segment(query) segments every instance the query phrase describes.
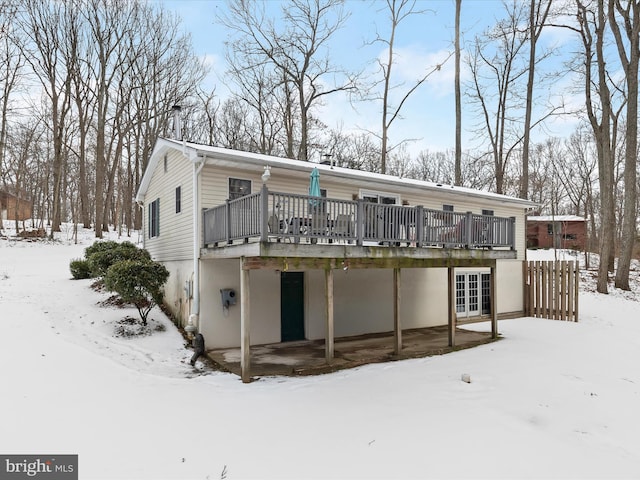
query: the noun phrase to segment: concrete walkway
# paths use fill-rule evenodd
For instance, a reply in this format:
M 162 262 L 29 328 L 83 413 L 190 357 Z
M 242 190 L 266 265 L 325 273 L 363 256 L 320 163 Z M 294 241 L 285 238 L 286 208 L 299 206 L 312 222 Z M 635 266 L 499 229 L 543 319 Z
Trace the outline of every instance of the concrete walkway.
M 393 352 L 393 333 L 372 334 L 353 337 L 335 338 L 335 358 L 328 364 L 325 358 L 324 340 L 292 342 L 255 346 L 251 346 L 251 377 L 287 375 L 288 376 L 321 374 L 356 367 L 364 364 L 385 362 L 409 358 L 416 358 L 443 354 L 492 342 L 491 333 L 456 329 L 455 338 L 455 347 L 448 347 L 448 326 L 440 326 L 420 329 L 405 330 L 402 334 L 403 346 L 401 354 L 396 356 Z M 216 349 L 207 351 L 208 357 L 222 368 L 237 375 L 241 375 L 240 364 L 240 348 Z

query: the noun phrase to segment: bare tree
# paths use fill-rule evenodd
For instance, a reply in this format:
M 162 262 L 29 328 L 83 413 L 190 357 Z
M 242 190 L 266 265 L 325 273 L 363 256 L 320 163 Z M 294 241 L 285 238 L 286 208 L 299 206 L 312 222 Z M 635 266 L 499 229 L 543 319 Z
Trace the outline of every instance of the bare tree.
M 614 242 L 615 222 L 613 189 L 614 185 L 614 153 L 612 135 L 615 131 L 612 127 L 613 112 L 606 68 L 604 49 L 606 22 L 606 16 L 604 0 L 596 0 L 595 5 L 576 0 L 578 11 L 577 18 L 584 51 L 583 59 L 584 65 L 585 96 L 587 113 L 596 142 L 598 163 L 600 195 L 600 223 L 599 245 L 600 261 L 597 286 L 597 292 L 608 293 L 608 274 L 614 254 Z M 597 73 L 595 79 L 592 72 L 595 67 Z M 592 92 L 594 84 L 597 91 Z M 593 97 L 593 92 L 597 97 L 597 101 Z
M 227 56 L 229 67 L 229 75 L 240 88 L 236 95 L 238 99 L 246 103 L 249 108 L 253 118 L 252 127 L 247 133 L 251 133 L 250 150 L 265 154 L 277 154 L 279 146 L 282 142 L 282 131 L 286 131 L 287 156 L 293 156 L 293 127 L 285 128 L 285 125 L 291 126 L 291 116 L 289 107 L 292 103 L 287 86 L 291 83 L 270 71 L 267 64 L 260 64 L 248 69 L 238 67 L 244 64 L 244 59 L 238 57 L 244 53 L 229 49 Z M 282 122 L 286 117 L 289 121 Z
M 91 123 L 95 110 L 95 103 L 92 90 L 88 84 L 95 51 L 88 37 L 86 30 L 81 24 L 78 9 L 68 9 L 66 13 L 69 19 L 67 32 L 68 38 L 66 54 L 69 64 L 69 74 L 72 84 L 72 91 L 75 107 L 75 116 L 78 124 L 76 133 L 77 141 L 76 155 L 77 159 L 77 184 L 80 221 L 85 228 L 91 228 L 90 194 L 88 170 L 87 165 L 89 161 L 87 153 Z
M 283 7 L 282 16 L 278 21 L 266 17 L 264 3 L 237 0 L 230 2 L 228 15 L 220 17 L 222 24 L 239 35 L 239 39 L 227 45 L 236 52 L 230 58 L 242 59 L 243 64 L 234 66 L 240 69 L 251 69 L 266 63 L 272 67 L 275 78 L 280 78 L 285 92 L 285 112 L 289 114 L 283 119 L 285 127 L 294 116 L 290 111 L 295 107 L 299 112 L 300 137 L 296 158 L 308 161 L 311 120 L 311 110 L 327 96 L 340 91 L 352 90 L 355 84 L 353 79 L 332 64 L 326 45 L 336 31 L 342 27 L 347 17 L 343 9 L 341 0 L 292 0 Z M 331 76 L 345 79 L 326 89 L 326 79 Z M 290 85 L 295 89 L 296 101 L 295 105 L 289 101 Z M 287 148 L 287 154 L 293 153 L 291 148 Z
M 483 139 L 488 139 L 488 150 L 493 159 L 495 176 L 495 192 L 506 193 L 507 174 L 514 156 L 522 156 L 523 141 L 528 132 L 562 109 L 562 105 L 548 105 L 535 121 L 529 119 L 530 124 L 525 127 L 527 96 L 521 93 L 526 90 L 525 78 L 535 65 L 543 60 L 547 54 L 534 56 L 533 67 L 525 59 L 526 47 L 530 44 L 529 40 L 530 28 L 522 28 L 522 24 L 527 24 L 529 16 L 525 3 L 515 0 L 511 0 L 506 6 L 506 17 L 498 21 L 494 27 L 480 36 L 476 37 L 474 49 L 467 58 L 472 76 L 470 89 L 472 102 L 477 108 L 479 123 L 476 134 Z M 518 185 L 514 194 L 519 194 L 522 188 Z
M 387 61 L 378 60 L 378 64 L 383 76 L 381 134 L 381 158 L 380 167 L 381 173 L 386 173 L 387 167 L 387 156 L 391 150 L 407 140 L 400 142 L 393 146 L 389 146 L 388 132 L 393 122 L 398 119 L 402 109 L 409 97 L 434 73 L 440 70 L 442 65 L 452 56 L 451 52 L 441 63 L 429 68 L 427 72 L 411 86 L 407 90 L 396 105 L 392 105 L 390 97 L 391 91 L 395 88 L 392 83 L 392 72 L 395 61 L 395 55 L 394 51 L 397 28 L 404 20 L 413 15 L 424 14 L 423 10 L 416 10 L 416 0 L 386 0 L 386 7 L 389 17 L 390 27 L 389 38 L 378 37 L 373 41 L 383 43 L 387 50 Z
M 25 63 L 25 58 L 20 47 L 21 39 L 21 32 L 13 26 L 16 10 L 16 6 L 8 2 L 0 2 L 0 126 L 0 180 L 3 176 L 3 167 L 7 144 L 9 113 L 12 97 L 18 87 L 22 76 Z M 0 229 L 4 228 L 1 214 L 0 216 Z
M 11 141 L 8 150 L 8 160 L 7 164 L 8 168 L 8 173 L 13 185 L 13 190 L 17 197 L 24 198 L 30 173 L 29 160 L 36 148 L 40 138 L 43 134 L 42 126 L 37 118 L 27 117 L 24 123 L 16 124 L 11 135 Z M 19 205 L 16 201 L 14 215 L 16 232 L 20 232 L 19 223 Z
M 29 41 L 24 48 L 25 57 L 41 83 L 49 104 L 50 122 L 46 122 L 51 129 L 53 146 L 52 171 L 53 186 L 51 196 L 51 233 L 59 231 L 62 218 L 61 204 L 64 164 L 67 155 L 64 142 L 68 119 L 71 109 L 71 84 L 64 58 L 61 52 L 66 39 L 67 19 L 65 8 L 74 8 L 70 3 L 44 2 L 37 0 L 24 0 L 19 23 Z
M 626 117 L 625 140 L 624 209 L 621 242 L 621 249 L 618 261 L 615 279 L 615 287 L 630 291 L 629 280 L 629 271 L 635 243 L 637 227 L 637 213 L 636 209 L 637 195 L 637 188 L 638 120 L 638 82 L 640 51 L 640 3 L 636 1 L 628 1 L 624 4 L 619 0 L 609 0 L 608 9 L 609 24 L 614 36 L 618 52 L 625 75 L 626 85 Z
M 365 133 L 347 134 L 339 130 L 331 130 L 325 145 L 325 154 L 329 155 L 330 161 L 334 165 L 351 169 L 375 172 L 379 172 L 380 153 L 380 149 L 379 145 L 371 139 L 371 136 Z
M 520 26 L 524 19 L 524 5 L 514 1 L 505 20 L 498 22 L 496 26 L 482 37 L 476 37 L 474 50 L 468 59 L 472 75 L 473 100 L 478 107 L 484 125 L 479 131 L 480 135 L 488 137 L 495 170 L 495 192 L 504 193 L 504 184 L 507 165 L 514 150 L 518 145 L 520 136 L 511 122 L 512 115 L 508 113 L 513 107 L 509 102 L 516 101 L 521 107 L 521 100 L 517 91 L 518 82 L 528 70 L 521 60 L 521 52 L 527 43 L 527 32 L 522 32 Z
M 520 197 L 525 199 L 528 198 L 529 178 L 529 152 L 531 129 L 533 102 L 533 96 L 535 77 L 535 68 L 538 61 L 536 53 L 538 40 L 541 34 L 552 4 L 552 0 L 530 0 L 529 25 L 529 52 L 528 75 L 525 103 L 525 113 L 523 143 L 522 166 L 522 176 Z
M 565 188 L 568 192 L 575 209 L 575 213 L 579 215 L 583 212 L 588 224 L 587 247 L 588 251 L 596 247 L 593 243 L 597 232 L 596 223 L 596 197 L 595 187 L 597 172 L 597 155 L 594 149 L 593 134 L 586 131 L 584 127 L 579 127 L 565 142 L 566 158 L 557 168 Z
M 461 103 L 460 72 L 460 62 L 461 58 L 460 43 L 460 22 L 461 6 L 462 0 L 456 0 L 455 15 L 455 81 L 454 85 L 455 93 L 455 113 L 456 117 L 455 136 L 455 185 L 462 185 L 462 178 L 461 159 L 462 155 L 461 132 L 462 126 Z

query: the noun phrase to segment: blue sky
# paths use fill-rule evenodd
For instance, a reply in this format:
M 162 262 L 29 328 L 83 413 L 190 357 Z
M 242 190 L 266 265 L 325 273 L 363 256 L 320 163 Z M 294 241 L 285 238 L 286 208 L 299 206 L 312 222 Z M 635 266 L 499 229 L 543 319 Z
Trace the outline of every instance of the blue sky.
M 455 0 L 421 0 L 418 4 L 425 13 L 410 17 L 398 27 L 395 46 L 397 57 L 394 78 L 395 84 L 406 83 L 395 91 L 397 99 L 426 71 L 438 64 L 453 51 Z M 452 56 L 441 70 L 433 75 L 412 96 L 402 111 L 402 118 L 395 121 L 389 134 L 392 144 L 408 138 L 417 139 L 409 144 L 411 154 L 426 149 L 434 151 L 452 148 L 455 142 L 454 91 L 454 65 Z M 331 45 L 331 55 L 335 63 L 349 69 L 367 71 L 370 78 L 378 78 L 376 58 L 385 53 L 383 44 L 364 45 L 375 37 L 376 29 L 384 36 L 389 29 L 384 1 L 347 0 L 344 8 L 352 13 L 345 27 L 335 37 Z M 222 96 L 226 95 L 224 51 L 228 33 L 216 20 L 216 13 L 227 9 L 223 0 L 164 0 L 163 4 L 182 18 L 184 31 L 191 33 L 197 54 L 206 57 L 212 68 L 208 82 Z M 333 128 L 341 127 L 345 131 L 380 131 L 381 102 L 357 103 L 354 110 L 345 97 L 330 96 L 316 113 L 324 123 Z M 461 29 L 466 40 L 471 41 L 474 35 L 493 25 L 503 12 L 502 2 L 498 0 L 462 0 Z M 463 97 L 463 146 L 469 148 L 478 142 L 471 130 L 476 122 Z M 563 45 L 566 40 L 561 32 L 549 32 L 544 41 L 549 45 Z M 552 125 L 548 133 L 562 135 L 574 124 L 565 120 Z M 270 9 L 278 11 L 282 2 L 273 0 L 268 3 Z M 463 80 L 468 74 L 463 66 Z

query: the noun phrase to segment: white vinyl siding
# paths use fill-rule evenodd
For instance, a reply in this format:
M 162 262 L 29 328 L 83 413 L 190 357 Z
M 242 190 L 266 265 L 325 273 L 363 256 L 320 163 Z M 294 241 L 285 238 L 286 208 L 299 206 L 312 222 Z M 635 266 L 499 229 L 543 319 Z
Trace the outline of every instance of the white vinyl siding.
M 192 180 L 192 165 L 180 152 L 172 150 L 166 154 L 167 174 L 164 170 L 164 157 L 154 172 L 148 189 L 145 195 L 145 216 L 144 229 L 145 247 L 155 260 L 166 261 L 184 260 L 192 258 L 192 194 L 191 190 Z M 149 204 L 159 198 L 159 214 L 158 218 L 160 229 L 159 236 L 151 236 L 149 216 L 150 210 Z M 180 203 L 181 215 L 176 215 L 176 188 L 180 186 Z

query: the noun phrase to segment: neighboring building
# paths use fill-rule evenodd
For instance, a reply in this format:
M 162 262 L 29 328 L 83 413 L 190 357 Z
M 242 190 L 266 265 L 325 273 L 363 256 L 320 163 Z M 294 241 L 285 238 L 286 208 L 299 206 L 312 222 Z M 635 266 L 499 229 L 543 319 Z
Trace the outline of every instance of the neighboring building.
M 523 315 L 523 267 L 526 249 L 525 213 L 535 205 L 528 201 L 482 191 L 202 145 L 159 138 L 135 198 L 144 209 L 144 245 L 154 259 L 163 263 L 172 273 L 165 287 L 166 302 L 183 325 L 193 324 L 205 338 L 207 348 L 242 347 L 243 381 L 249 378 L 250 345 L 324 339 L 328 362 L 333 358 L 333 338 L 377 332 L 394 332 L 397 350 L 402 349 L 402 329 L 447 325 L 452 333 L 458 320 L 489 319 L 497 336 L 497 319 Z M 319 172 L 319 185 L 310 186 L 311 175 Z
M 558 215 L 554 216 L 527 216 L 527 246 L 530 248 L 558 248 L 584 251 L 586 244 L 586 220 L 582 217 L 571 215 Z
M 0 191 L 0 215 L 3 221 L 6 220 L 10 221 L 14 220 L 23 221 L 32 218 L 32 202 L 10 193 L 4 191 Z

